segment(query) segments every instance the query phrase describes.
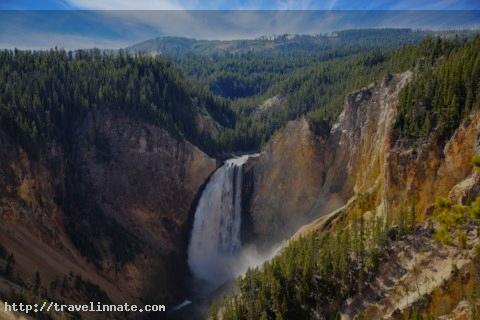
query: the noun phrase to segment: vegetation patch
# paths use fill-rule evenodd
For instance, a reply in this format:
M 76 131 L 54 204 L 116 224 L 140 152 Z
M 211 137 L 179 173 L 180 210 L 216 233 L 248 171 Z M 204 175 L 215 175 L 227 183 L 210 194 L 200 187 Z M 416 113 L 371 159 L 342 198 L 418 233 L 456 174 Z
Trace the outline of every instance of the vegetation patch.
M 384 219 L 373 218 L 366 220 L 363 212 L 359 213 L 356 209 L 364 207 L 371 208 L 369 196 L 363 195 L 347 221 L 341 221 L 329 232 L 325 234 L 313 233 L 291 242 L 278 256 L 261 267 L 248 270 L 238 281 L 239 294 L 225 298 L 221 305 L 214 305 L 211 312 L 211 319 L 217 319 L 221 313 L 221 319 L 308 319 L 314 315 L 330 319 L 336 315 L 346 298 L 364 291 L 369 280 L 373 278 L 381 260 L 382 252 L 388 242 L 387 232 L 390 228 Z
M 453 42 L 440 39 L 431 40 L 427 45 L 431 50 L 417 64 L 417 72 L 414 80 L 405 87 L 400 94 L 399 113 L 396 125 L 402 138 L 413 139 L 426 139 L 433 133 L 443 141 L 449 138 L 465 117 L 473 110 L 478 110 L 480 106 L 480 37 L 478 36 L 472 40 L 465 42 L 459 41 Z

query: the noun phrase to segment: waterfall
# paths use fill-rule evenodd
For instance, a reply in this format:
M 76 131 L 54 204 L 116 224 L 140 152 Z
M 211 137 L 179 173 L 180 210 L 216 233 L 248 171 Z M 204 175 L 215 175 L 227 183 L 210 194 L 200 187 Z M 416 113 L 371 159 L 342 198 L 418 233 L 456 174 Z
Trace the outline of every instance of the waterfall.
M 227 160 L 224 165 L 215 171 L 202 193 L 195 213 L 193 227 L 188 252 L 188 263 L 191 270 L 196 277 L 207 281 L 212 287 L 216 287 L 240 272 L 236 258 L 241 248 L 240 232 L 241 228 L 242 194 L 242 169 L 243 165 L 251 155 L 246 155 L 241 157 Z

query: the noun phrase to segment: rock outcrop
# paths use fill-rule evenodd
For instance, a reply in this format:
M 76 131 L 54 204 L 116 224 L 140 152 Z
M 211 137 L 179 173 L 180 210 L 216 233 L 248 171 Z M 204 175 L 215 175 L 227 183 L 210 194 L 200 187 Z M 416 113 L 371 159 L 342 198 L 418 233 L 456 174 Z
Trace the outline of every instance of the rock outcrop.
M 285 129 L 274 136 L 271 142 L 258 158 L 253 158 L 245 169 L 245 175 L 252 177 L 250 200 L 247 204 L 252 227 L 251 234 L 253 239 L 269 243 L 274 243 L 289 236 L 291 231 L 312 220 L 314 216 L 310 214 L 320 195 L 325 174 L 325 163 L 328 156 L 321 147 L 325 145 L 325 138 L 314 134 L 307 120 L 303 119 L 296 122 L 290 122 Z
M 442 144 L 435 137 L 416 145 L 396 138 L 394 126 L 398 93 L 412 76 L 411 71 L 399 75 L 386 77 L 380 84 L 366 87 L 347 96 L 342 113 L 331 129 L 321 124 L 314 125 L 303 119 L 290 122 L 287 127 L 275 135 L 260 157 L 250 164 L 249 172 L 253 172 L 254 180 L 249 210 L 253 223 L 253 233 L 260 242 L 269 240 L 274 234 L 275 240 L 287 238 L 307 221 L 328 213 L 346 204 L 349 199 L 357 193 L 376 193 L 376 204 L 393 215 L 404 205 L 415 205 L 419 221 L 424 219 L 427 208 L 437 196 L 447 197 L 453 187 L 472 173 L 471 158 L 480 151 L 478 136 L 480 129 L 480 113 L 472 114 L 446 143 Z M 471 199 L 471 195 L 462 196 Z
M 258 160 L 250 165 L 254 176 L 253 193 L 249 212 L 253 221 L 253 235 L 261 242 L 269 242 L 288 238 L 301 226 L 309 221 L 344 205 L 354 194 L 380 188 L 384 185 L 384 180 L 388 177 L 386 159 L 391 142 L 391 132 L 396 112 L 397 94 L 412 75 L 408 72 L 398 76 L 385 78 L 381 84 L 369 86 L 351 94 L 346 98 L 343 110 L 334 126 L 330 128 L 325 124 L 311 124 L 305 119 L 290 122 L 285 129 L 275 135 Z

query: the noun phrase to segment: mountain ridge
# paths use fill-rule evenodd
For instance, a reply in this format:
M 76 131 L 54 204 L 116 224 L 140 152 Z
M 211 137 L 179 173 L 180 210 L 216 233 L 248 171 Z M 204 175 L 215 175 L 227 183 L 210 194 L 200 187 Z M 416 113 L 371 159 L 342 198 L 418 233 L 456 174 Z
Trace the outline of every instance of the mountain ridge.
M 370 50 L 376 48 L 398 46 L 417 43 L 426 37 L 442 35 L 448 37 L 449 31 L 431 31 L 391 28 L 379 28 L 377 29 L 350 29 L 333 32 L 326 34 L 311 35 L 297 34 L 287 34 L 272 36 L 265 36 L 253 39 L 225 40 L 200 40 L 193 38 L 189 38 L 169 36 L 164 36 L 149 40 L 127 47 L 126 50 L 132 52 L 169 55 L 182 55 L 190 53 L 202 55 L 221 54 L 242 54 L 253 52 L 271 54 L 289 54 L 289 50 L 296 54 L 314 54 L 320 51 L 326 51 L 348 45 Z M 368 45 L 362 44 L 367 40 L 374 40 Z M 451 34 L 458 34 L 457 31 Z

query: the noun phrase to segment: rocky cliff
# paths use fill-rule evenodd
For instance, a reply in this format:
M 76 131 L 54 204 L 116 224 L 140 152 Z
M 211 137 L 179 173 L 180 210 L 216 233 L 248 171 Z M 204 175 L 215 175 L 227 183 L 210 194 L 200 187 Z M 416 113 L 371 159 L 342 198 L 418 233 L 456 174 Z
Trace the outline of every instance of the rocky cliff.
M 173 136 L 162 128 L 119 114 L 93 112 L 71 129 L 73 133 L 68 145 L 50 143 L 36 156 L 29 155 L 0 132 L 1 145 L 0 158 L 0 246 L 8 254 L 13 252 L 15 263 L 11 281 L 1 278 L 0 290 L 8 295 L 20 280 L 29 288 L 38 270 L 42 287 L 52 297 L 74 301 L 89 298 L 76 290 L 57 289 L 55 284 L 66 282 L 66 286 L 79 277 L 78 283 L 94 284 L 114 302 L 144 302 L 153 300 L 159 303 L 172 303 L 183 297 L 188 271 L 185 258 L 191 208 L 199 188 L 216 167 L 216 161 L 185 140 Z
M 395 114 L 395 105 L 398 93 L 411 76 L 409 72 L 395 77 L 386 77 L 381 84 L 369 86 L 351 94 L 346 98 L 343 111 L 332 128 L 325 124 L 313 124 L 305 119 L 290 122 L 284 130 L 276 134 L 260 157 L 251 167 L 254 177 L 253 194 L 249 211 L 254 221 L 254 233 L 260 241 L 269 241 L 272 233 L 277 236 L 275 240 L 288 237 L 302 225 L 316 217 L 325 214 L 342 206 L 355 194 L 380 187 L 386 177 L 386 160 Z
M 473 288 L 478 285 L 478 233 L 473 229 L 466 233 L 465 250 L 455 245 L 446 247 L 433 240 L 433 228 L 424 223 L 432 214 L 434 200 L 442 196 L 453 203 L 468 204 L 478 195 L 480 187 L 478 175 L 472 168 L 472 157 L 479 153 L 480 113 L 472 113 L 446 142 L 433 134 L 428 140 L 416 141 L 400 140 L 396 132 L 395 119 L 399 92 L 412 76 L 410 71 L 400 75 L 388 76 L 380 84 L 373 84 L 349 95 L 345 100 L 343 110 L 336 123 L 330 128 L 322 124 L 312 124 L 304 119 L 292 122 L 275 136 L 259 158 L 250 164 L 250 171 L 253 175 L 252 194 L 248 212 L 252 220 L 253 239 L 268 246 L 273 236 L 278 240 L 285 239 L 292 235 L 303 222 L 315 217 L 319 218 L 301 228 L 293 238 L 313 232 L 327 232 L 339 221 L 345 222 L 363 196 L 367 195 L 373 209 L 365 213 L 366 218 L 374 216 L 386 218 L 396 225 L 405 209 L 411 210 L 419 226 L 412 235 L 392 244 L 376 278 L 370 285 L 370 290 L 346 302 L 342 310 L 343 318 L 348 319 L 363 315 L 369 319 L 386 318 L 409 319 L 413 314 L 443 316 L 461 319 L 473 312 L 467 298 L 472 296 Z
M 460 127 L 449 141 L 441 144 L 434 135 L 429 141 L 413 143 L 396 139 L 394 126 L 398 93 L 411 77 L 411 72 L 395 76 L 388 76 L 378 85 L 373 84 L 347 96 L 342 113 L 331 129 L 326 124 L 312 124 L 304 118 L 289 123 L 286 128 L 276 134 L 258 159 L 254 159 L 249 168 L 254 176 L 253 190 L 249 211 L 254 221 L 254 233 L 261 239 L 277 233 L 280 238 L 290 235 L 305 222 L 343 206 L 354 194 L 376 191 L 378 205 L 390 206 L 391 211 L 396 211 L 409 198 L 420 213 L 419 220 L 424 219 L 423 215 L 436 196 L 447 196 L 452 187 L 472 173 L 471 159 L 479 150 L 477 135 L 480 123 L 478 114 L 471 115 Z

